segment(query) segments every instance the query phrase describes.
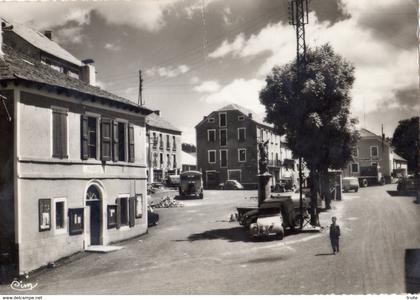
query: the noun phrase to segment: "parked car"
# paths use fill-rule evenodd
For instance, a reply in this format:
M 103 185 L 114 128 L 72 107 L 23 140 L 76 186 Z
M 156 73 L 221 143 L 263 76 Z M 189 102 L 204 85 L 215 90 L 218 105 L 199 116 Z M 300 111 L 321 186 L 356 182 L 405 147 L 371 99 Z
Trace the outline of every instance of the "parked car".
M 358 178 L 354 177 L 344 177 L 342 180 L 342 187 L 344 192 L 348 192 L 351 190 L 355 190 L 353 191 L 358 192 L 359 187 L 359 182 Z
M 416 178 L 413 176 L 409 176 L 407 177 L 401 177 L 398 182 L 397 186 L 397 190 L 399 193 L 412 192 L 417 191 L 417 185 Z
M 149 204 L 147 209 L 148 213 L 148 226 L 154 226 L 158 224 L 159 220 L 159 214 L 155 212 L 151 206 Z
M 273 186 L 271 186 L 271 191 L 274 192 L 285 192 L 292 191 L 296 188 L 295 187 L 293 183 L 292 180 L 289 180 L 281 179 Z
M 228 180 L 223 184 L 222 182 L 219 186 L 220 189 L 231 190 L 240 190 L 244 189 L 243 185 L 241 184 L 236 180 Z

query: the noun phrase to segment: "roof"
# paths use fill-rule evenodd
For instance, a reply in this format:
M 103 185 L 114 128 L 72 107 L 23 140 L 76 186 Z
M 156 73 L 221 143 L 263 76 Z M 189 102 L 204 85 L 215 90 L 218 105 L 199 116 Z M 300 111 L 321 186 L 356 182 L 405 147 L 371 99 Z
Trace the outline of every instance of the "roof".
M 393 152 L 393 160 L 402 161 L 408 162 L 407 161 L 407 160 L 402 157 L 395 152 Z
M 361 128 L 359 131 L 360 137 L 380 137 L 380 136 L 364 128 Z
M 140 106 L 129 100 L 116 95 L 84 82 L 78 79 L 73 78 L 50 67 L 32 59 L 17 51 L 9 46 L 3 45 L 4 58 L 0 60 L 0 81 L 12 81 L 21 80 L 27 82 L 46 86 L 56 88 L 57 92 L 63 90 L 85 96 L 94 97 L 114 101 L 120 103 L 124 103 L 127 107 L 134 108 L 138 111 L 142 111 L 142 113 L 147 114 L 151 113 L 153 111 L 145 107 Z
M 216 112 L 229 111 L 234 111 L 236 110 L 248 117 L 250 113 L 251 115 L 252 113 L 252 120 L 256 123 L 263 126 L 271 128 L 275 127 L 274 126 L 265 122 L 264 123 L 263 116 L 262 116 L 256 113 L 249 109 L 237 104 L 229 104 L 217 110 L 216 111 Z M 196 126 L 197 128 L 203 122 L 206 120 L 205 118 L 199 122 Z
M 17 23 L 9 23 L 3 19 L 1 20 L 9 25 L 13 25 L 12 31 L 18 35 L 37 48 L 47 53 L 72 63 L 78 66 L 82 66 L 83 64 L 82 62 L 55 42 L 51 40 L 43 34 L 28 27 L 24 25 Z
M 181 157 L 182 165 L 192 165 L 196 166 L 197 164 L 197 158 L 191 154 L 184 151 L 181 152 Z
M 181 130 L 180 130 L 169 122 L 164 119 L 157 114 L 155 113 L 151 113 L 153 114 L 149 114 L 146 118 L 146 124 L 149 126 L 154 128 L 168 130 L 177 132 L 181 133 Z

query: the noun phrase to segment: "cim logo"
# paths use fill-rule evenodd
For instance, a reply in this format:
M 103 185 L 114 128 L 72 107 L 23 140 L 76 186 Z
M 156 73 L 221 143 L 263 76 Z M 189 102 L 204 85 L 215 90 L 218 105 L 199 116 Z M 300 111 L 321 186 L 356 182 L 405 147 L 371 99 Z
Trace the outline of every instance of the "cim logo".
M 10 286 L 13 290 L 20 291 L 30 291 L 36 288 L 38 284 L 39 283 L 32 284 L 34 283 L 24 283 L 23 281 L 19 281 L 15 280 L 10 284 Z

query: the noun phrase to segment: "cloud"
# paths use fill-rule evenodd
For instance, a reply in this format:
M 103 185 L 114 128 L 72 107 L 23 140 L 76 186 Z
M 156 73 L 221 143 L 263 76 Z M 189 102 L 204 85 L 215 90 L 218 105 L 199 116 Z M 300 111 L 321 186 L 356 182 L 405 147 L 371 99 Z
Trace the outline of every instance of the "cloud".
M 187 73 L 190 69 L 191 68 L 186 65 L 180 65 L 176 67 L 159 67 L 161 68 L 154 67 L 147 70 L 145 72 L 147 76 L 155 76 L 157 75 L 161 77 L 168 78 L 173 78 L 179 76 L 179 75 Z
M 121 46 L 113 44 L 114 43 L 106 43 L 104 47 L 105 49 L 116 52 L 120 51 L 122 49 Z
M 200 100 L 210 103 L 225 103 L 223 104 L 234 103 L 239 104 L 252 110 L 258 113 L 264 112 L 264 108 L 259 102 L 259 92 L 263 87 L 265 83 L 263 80 L 253 79 L 247 80 L 240 78 L 242 79 L 236 79 L 212 93 L 203 96 Z
M 213 93 L 219 91 L 221 87 L 219 83 L 216 81 L 204 81 L 199 85 L 194 87 L 193 90 L 197 92 L 204 93 Z
M 53 37 L 53 39 L 57 41 L 60 44 L 67 44 L 71 43 L 76 44 L 81 44 L 85 38 L 85 36 L 82 32 L 82 27 L 67 27 L 65 28 L 61 28 L 55 31 Z
M 331 44 L 336 52 L 355 65 L 355 74 L 356 78 L 352 92 L 353 96 L 352 111 L 356 114 L 373 111 L 389 99 L 396 101 L 394 97 L 394 90 L 409 87 L 414 87 L 418 84 L 417 79 L 417 52 L 415 48 L 407 47 L 397 49 L 385 39 L 376 35 L 374 31 L 366 29 L 359 19 L 365 11 L 365 1 L 342 1 L 347 14 L 355 17 L 343 19 L 333 24 L 329 21 L 319 21 L 315 13 L 310 13 L 310 23 L 306 28 L 306 34 L 308 46 L 316 46 L 327 42 Z M 211 58 L 218 59 L 231 55 L 238 58 L 247 59 L 265 54 L 266 58 L 257 71 L 257 78 L 264 78 L 271 70 L 274 65 L 282 65 L 295 58 L 296 45 L 294 28 L 282 22 L 274 24 L 269 24 L 259 32 L 246 38 L 241 34 L 237 35 L 231 42 L 223 41 L 220 46 L 209 55 Z M 383 3 L 395 3 L 391 0 L 384 0 Z M 345 6 L 350 2 L 351 6 Z

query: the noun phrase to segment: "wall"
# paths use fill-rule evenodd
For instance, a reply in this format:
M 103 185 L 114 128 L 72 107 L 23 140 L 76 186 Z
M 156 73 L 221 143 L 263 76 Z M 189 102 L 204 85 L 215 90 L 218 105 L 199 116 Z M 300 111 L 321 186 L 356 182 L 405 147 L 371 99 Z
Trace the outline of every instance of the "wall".
M 0 90 L 0 95 L 7 97 L 6 105 L 12 120 L 8 120 L 8 115 L 0 98 L 0 134 L 1 138 L 0 149 L 0 234 L 0 282 L 9 280 L 8 276 L 13 276 L 17 271 L 17 252 L 15 240 L 14 191 L 14 152 L 15 148 L 14 131 L 14 94 L 13 90 Z
M 93 182 L 101 188 L 102 198 L 102 219 L 101 236 L 102 244 L 107 244 L 142 234 L 147 232 L 146 177 L 146 130 L 143 116 L 104 106 L 96 103 L 80 102 L 80 100 L 28 88 L 18 87 L 17 92 L 17 108 L 18 116 L 17 143 L 18 195 L 17 199 L 18 213 L 18 235 L 20 263 L 19 273 L 29 271 L 68 255 L 83 250 L 89 243 L 89 222 L 85 200 L 87 187 Z M 135 163 L 91 160 L 81 160 L 80 145 L 80 115 L 87 112 L 96 113 L 107 118 L 122 119 L 134 124 L 135 146 Z M 67 208 L 85 208 L 84 234 L 70 236 L 68 230 L 68 219 L 65 230 L 39 231 L 38 201 L 42 198 L 65 198 Z M 116 198 L 121 194 L 136 195 L 143 194 L 143 217 L 136 220 L 136 226 L 129 228 L 107 229 L 107 204 L 116 204 Z M 52 158 L 52 116 L 51 105 L 68 109 L 68 159 Z M 53 217 L 51 224 L 55 226 Z

